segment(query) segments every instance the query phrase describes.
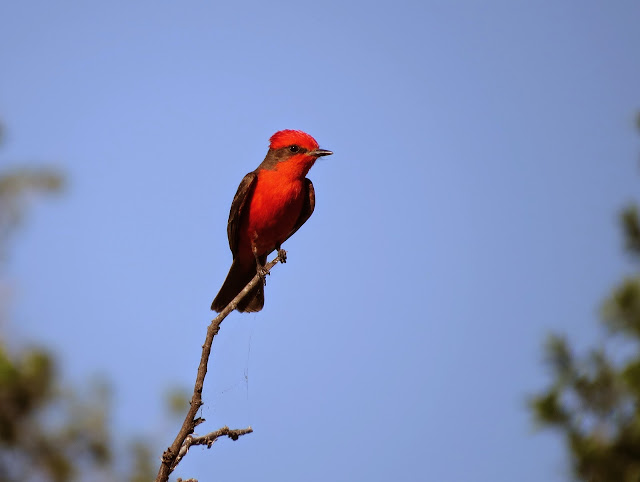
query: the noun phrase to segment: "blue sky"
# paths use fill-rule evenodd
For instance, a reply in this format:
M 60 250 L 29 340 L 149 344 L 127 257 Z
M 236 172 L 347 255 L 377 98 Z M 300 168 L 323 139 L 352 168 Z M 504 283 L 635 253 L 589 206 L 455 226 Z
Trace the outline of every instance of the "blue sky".
M 375 2 L 67 2 L 23 1 L 0 5 L 0 115 L 8 130 L 0 158 L 1 167 L 50 163 L 66 173 L 69 187 L 61 199 L 36 202 L 15 244 L 9 268 L 14 295 L 12 326 L 2 327 L 25 343 L 42 342 L 58 352 L 65 381 L 79 384 L 100 373 L 114 381 L 114 427 L 122 437 L 148 436 L 160 453 L 174 437 L 179 422 L 166 417 L 162 402 L 168 386 L 192 386 L 213 299 L 231 263 L 225 231 L 229 207 L 239 181 L 264 158 L 270 134 L 285 127 L 306 130 L 335 155 L 319 161 L 310 172 L 318 199 L 313 217 L 287 244 L 289 263 L 275 268 L 266 288 L 266 308 L 258 314 L 231 314 L 217 339 L 205 388 L 202 431 L 252 424 L 255 432 L 236 443 L 224 441 L 210 451 L 193 449 L 174 475 L 219 480 L 337 481 L 438 480 L 561 481 L 568 472 L 561 443 L 553 435 L 534 432 L 524 401 L 548 381 L 542 362 L 542 341 L 549 331 L 567 333 L 581 348 L 598 339 L 597 309 L 613 285 L 629 270 L 616 223 L 617 210 L 637 197 L 639 146 L 633 120 L 640 105 L 640 6 L 635 2 Z

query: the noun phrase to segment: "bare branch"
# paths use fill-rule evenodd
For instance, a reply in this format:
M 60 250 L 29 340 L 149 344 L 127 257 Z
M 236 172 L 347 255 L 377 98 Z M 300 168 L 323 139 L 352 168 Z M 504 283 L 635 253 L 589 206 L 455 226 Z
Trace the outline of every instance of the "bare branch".
M 187 453 L 191 446 L 196 445 L 206 445 L 209 449 L 219 437 L 226 436 L 235 441 L 241 436 L 253 432 L 253 428 L 249 427 L 245 429 L 236 429 L 232 430 L 227 426 L 224 427 L 203 436 L 194 437 L 192 434 L 189 434 L 184 441 L 174 462 L 173 467 L 177 466 L 182 459 Z
M 207 445 L 207 448 L 211 448 L 213 444 L 219 437 L 226 436 L 230 438 L 235 441 L 241 436 L 253 432 L 253 428 L 249 427 L 245 429 L 237 429 L 233 430 L 226 426 L 203 436 L 195 437 L 191 439 L 190 445 Z
M 208 327 L 195 383 L 194 390 L 190 403 L 190 407 L 180 430 L 173 443 L 162 455 L 162 461 L 155 482 L 167 482 L 170 474 L 187 452 L 191 445 L 199 445 L 206 444 L 209 448 L 219 436 L 227 436 L 233 440 L 237 440 L 239 436 L 253 432 L 251 428 L 231 430 L 227 426 L 202 437 L 193 437 L 193 433 L 197 425 L 205 421 L 201 418 L 196 418 L 197 411 L 203 404 L 201 396 L 214 337 L 218 334 L 222 321 L 236 308 L 238 304 L 258 283 L 263 282 L 263 278 L 256 274 L 240 293 L 213 319 Z M 264 266 L 264 271 L 266 275 L 279 262 L 284 262 L 287 253 L 281 250 L 275 258 Z M 190 441 L 186 442 L 188 436 Z

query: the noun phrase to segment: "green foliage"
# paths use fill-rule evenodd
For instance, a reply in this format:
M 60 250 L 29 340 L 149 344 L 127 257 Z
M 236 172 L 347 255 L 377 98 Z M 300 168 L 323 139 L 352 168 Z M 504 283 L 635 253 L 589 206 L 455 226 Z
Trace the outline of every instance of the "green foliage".
M 0 175 L 0 247 L 5 248 L 9 237 L 17 226 L 22 222 L 27 200 L 31 194 L 47 194 L 63 192 L 64 184 L 64 178 L 57 170 L 45 167 L 27 168 L 22 167 L 6 171 Z M 0 123 L 0 147 L 4 137 L 4 128 Z M 0 250 L 0 255 L 4 254 Z
M 167 401 L 167 408 L 169 413 L 175 416 L 183 416 L 188 410 L 191 397 L 191 393 L 186 388 L 174 386 L 168 389 L 165 396 Z
M 626 235 L 626 247 L 628 251 L 637 256 L 640 255 L 640 224 L 638 216 L 638 208 L 634 205 L 624 210 L 621 215 L 621 220 L 624 231 Z
M 152 463 L 153 458 L 148 444 L 145 441 L 139 440 L 131 443 L 130 447 L 130 451 L 133 455 L 134 463 L 132 473 L 129 479 L 130 482 L 148 482 L 155 479 L 157 469 L 156 464 Z
M 97 393 L 91 401 L 79 400 L 75 394 L 63 394 L 54 389 L 57 379 L 53 357 L 43 350 L 33 348 L 21 350 L 15 355 L 10 355 L 6 349 L 0 347 L 0 480 L 36 480 L 69 481 L 79 474 L 78 461 L 97 467 L 104 467 L 111 461 L 110 442 L 104 419 L 105 407 Z M 54 425 L 46 421 L 51 418 L 61 419 Z
M 575 479 L 593 482 L 640 482 L 640 273 L 622 280 L 602 306 L 602 321 L 607 336 L 601 346 L 583 355 L 575 354 L 566 339 L 556 335 L 550 335 L 545 350 L 547 363 L 553 378 L 551 386 L 530 400 L 530 408 L 540 427 L 555 429 L 564 435 L 571 459 Z M 627 251 L 635 264 L 640 260 L 640 225 L 637 207 L 631 206 L 623 211 L 620 219 Z
M 20 435 L 20 427 L 26 417 L 45 402 L 50 395 L 51 389 L 50 385 L 53 370 L 51 357 L 42 351 L 33 349 L 25 350 L 14 359 L 10 358 L 6 350 L 0 348 L 0 442 L 8 444 L 15 443 Z
M 109 427 L 110 391 L 108 384 L 102 382 L 90 383 L 82 390 L 61 387 L 54 355 L 41 348 L 23 348 L 11 350 L 8 342 L 0 331 L 0 481 L 8 482 L 96 480 L 141 482 L 155 479 L 155 469 L 148 446 L 141 440 L 131 444 L 122 460 L 117 460 L 114 454 L 116 444 L 112 439 Z M 33 194 L 59 192 L 64 188 L 63 176 L 54 170 L 47 168 L 9 170 L 0 175 L 0 255 L 5 255 L 9 238 L 24 218 L 26 203 Z M 3 131 L 0 124 L 0 142 Z
M 22 222 L 27 201 L 30 195 L 37 193 L 57 193 L 62 190 L 64 184 L 62 175 L 52 168 L 13 169 L 0 175 L 0 242 L 4 248 L 10 235 Z

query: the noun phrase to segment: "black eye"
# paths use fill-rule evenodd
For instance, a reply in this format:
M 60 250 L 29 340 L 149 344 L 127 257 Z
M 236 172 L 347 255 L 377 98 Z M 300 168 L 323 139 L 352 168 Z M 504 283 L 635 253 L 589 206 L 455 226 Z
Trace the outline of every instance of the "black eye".
M 289 147 L 289 150 L 294 153 L 298 152 L 300 150 L 299 146 L 295 145 L 293 145 Z

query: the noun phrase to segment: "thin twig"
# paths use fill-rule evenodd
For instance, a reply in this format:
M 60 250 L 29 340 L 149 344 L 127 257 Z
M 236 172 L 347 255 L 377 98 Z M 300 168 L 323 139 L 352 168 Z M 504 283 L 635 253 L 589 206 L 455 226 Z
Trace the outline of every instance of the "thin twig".
M 263 278 L 257 274 L 244 288 L 211 322 L 207 330 L 205 342 L 202 348 L 202 353 L 189 410 L 181 427 L 172 445 L 163 453 L 158 474 L 155 482 L 167 482 L 171 473 L 188 450 L 189 446 L 194 444 L 194 440 L 202 439 L 216 435 L 211 440 L 211 445 L 218 437 L 226 435 L 236 441 L 239 436 L 254 431 L 250 428 L 244 429 L 231 430 L 225 427 L 202 437 L 193 437 L 192 435 L 196 426 L 205 420 L 196 417 L 197 411 L 203 404 L 201 396 L 209 358 L 214 337 L 218 334 L 221 323 L 237 306 L 240 301 L 259 283 L 263 282 Z M 284 251 L 264 266 L 265 276 L 279 262 L 283 262 L 285 257 Z M 190 442 L 185 444 L 186 438 L 190 436 Z M 210 444 L 204 441 L 197 444 Z
M 206 445 L 209 449 L 213 444 L 219 437 L 226 436 L 230 438 L 235 441 L 241 436 L 253 432 L 253 428 L 249 427 L 245 429 L 237 429 L 233 430 L 226 426 L 208 434 L 201 436 L 192 438 L 190 445 Z
M 187 453 L 191 446 L 196 445 L 206 445 L 209 449 L 219 437 L 226 436 L 235 441 L 241 436 L 253 432 L 253 428 L 249 427 L 245 429 L 238 429 L 232 430 L 227 426 L 224 427 L 203 436 L 196 436 L 189 434 L 184 441 L 177 456 L 173 465 L 177 466 L 178 464 Z

